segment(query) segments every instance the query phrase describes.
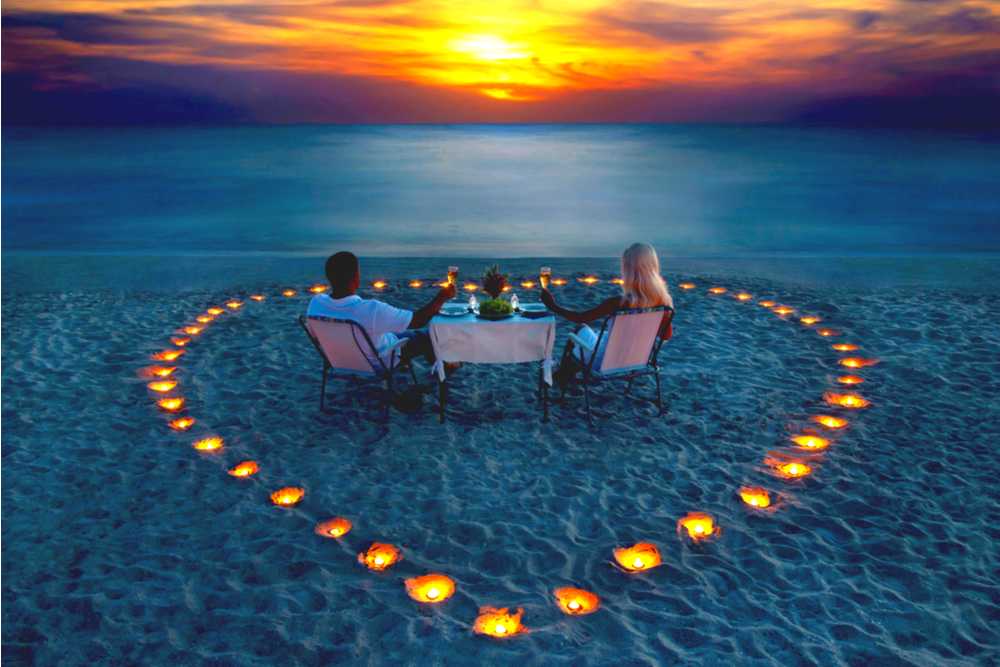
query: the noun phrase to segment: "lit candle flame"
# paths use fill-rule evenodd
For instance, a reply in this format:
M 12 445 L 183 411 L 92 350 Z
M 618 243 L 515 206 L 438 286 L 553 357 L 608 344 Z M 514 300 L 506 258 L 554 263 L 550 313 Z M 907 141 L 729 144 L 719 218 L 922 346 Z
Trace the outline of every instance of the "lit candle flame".
M 849 409 L 858 409 L 868 407 L 871 402 L 859 395 L 850 393 L 846 394 L 842 394 L 833 392 L 828 392 L 823 395 L 825 401 L 830 404 Z
M 846 419 L 830 415 L 817 415 L 812 418 L 812 420 L 827 428 L 835 430 L 837 429 L 841 429 L 847 426 L 848 422 Z
M 176 412 L 182 409 L 185 403 L 185 399 L 181 397 L 171 397 L 160 399 L 156 404 L 163 410 L 169 412 Z
M 404 583 L 408 594 L 413 600 L 424 603 L 437 604 L 449 599 L 455 593 L 455 582 L 450 578 L 440 573 L 430 573 L 425 575 L 406 579 Z
M 596 276 L 588 275 L 589 276 L 582 277 L 577 280 L 582 283 L 588 285 L 588 286 L 593 285 L 599 282 L 599 280 Z
M 677 525 L 678 531 L 686 531 L 689 538 L 697 543 L 718 535 L 722 531 L 715 524 L 714 518 L 709 514 L 701 512 L 693 512 L 678 520 Z
M 864 383 L 864 379 L 862 377 L 854 375 L 844 375 L 842 376 L 837 376 L 836 380 L 839 384 L 846 385 L 855 385 Z
M 583 589 L 571 587 L 562 587 L 554 590 L 553 593 L 560 610 L 569 615 L 586 615 L 596 612 L 600 607 L 600 598 L 595 594 L 589 591 Z
M 795 310 L 788 306 L 781 305 L 773 308 L 772 311 L 776 314 L 783 316 L 791 314 L 795 312 Z
M 741 499 L 745 504 L 754 508 L 761 509 L 769 507 L 772 503 L 770 493 L 765 489 L 761 487 L 746 487 L 741 487 L 739 494 Z
M 736 293 L 735 298 L 740 301 L 745 302 L 750 300 L 753 298 L 751 294 L 745 292 L 741 292 L 737 294 Z
M 840 332 L 832 329 L 826 328 L 822 328 L 817 330 L 818 334 L 823 337 L 830 337 L 839 336 Z
M 207 324 L 213 321 L 215 317 L 208 315 L 201 315 L 195 318 L 198 323 L 203 324 Z
M 256 302 L 261 302 L 265 300 L 266 299 L 265 295 L 259 294 L 254 294 L 249 296 L 250 299 Z
M 691 290 L 696 288 L 696 284 L 689 282 L 683 282 L 678 284 L 678 288 L 685 290 Z
M 611 283 L 617 285 L 624 285 L 624 279 L 620 277 L 616 277 L 610 280 Z
M 839 360 L 839 364 L 845 367 L 852 368 L 861 368 L 876 365 L 879 361 L 876 359 L 868 359 L 856 357 L 847 357 Z
M 321 284 L 315 284 L 309 287 L 309 292 L 316 294 L 320 294 L 325 292 L 329 288 L 325 285 Z
M 623 547 L 615 548 L 613 552 L 614 557 L 620 568 L 627 572 L 639 572 L 654 568 L 662 564 L 662 560 L 658 548 L 653 543 L 638 543 L 630 547 Z
M 552 278 L 550 282 L 551 282 L 552 285 L 560 286 L 564 286 L 566 285 L 568 281 L 566 279 L 562 278 Z
M 255 461 L 247 460 L 240 463 L 227 471 L 230 476 L 241 478 L 251 477 L 259 471 L 259 466 Z
M 296 290 L 290 289 L 286 289 L 282 291 L 282 296 L 287 297 L 294 297 L 296 294 Z
M 241 301 L 236 300 L 232 300 L 225 303 L 228 309 L 235 310 L 241 308 L 243 304 Z
M 185 351 L 183 350 L 166 350 L 152 355 L 152 359 L 160 361 L 173 361 L 184 355 Z
M 818 451 L 827 448 L 831 442 L 828 439 L 809 434 L 799 434 L 801 435 L 796 435 L 791 438 L 796 445 L 802 448 L 814 451 Z
M 358 554 L 358 561 L 373 571 L 382 571 L 389 568 L 397 562 L 402 559 L 402 553 L 396 546 L 389 544 L 376 542 L 371 545 L 367 551 Z
M 767 308 L 773 308 L 778 304 L 774 301 L 770 300 L 762 300 L 758 302 L 759 306 Z
M 204 438 L 198 440 L 193 443 L 193 448 L 200 451 L 217 451 L 222 449 L 224 444 L 223 438 L 216 436 L 212 436 Z
M 183 333 L 193 336 L 196 336 L 200 334 L 202 330 L 202 327 L 196 326 L 187 326 L 183 328 Z
M 801 317 L 799 321 L 804 325 L 811 326 L 821 321 L 821 318 L 814 316 Z
M 178 383 L 173 380 L 161 380 L 148 383 L 148 388 L 154 392 L 163 393 L 169 392 L 176 387 Z
M 536 285 L 535 281 L 529 280 L 525 280 L 520 283 L 523 288 L 527 289 L 531 289 L 535 287 Z
M 411 280 L 409 283 L 409 287 L 414 289 L 423 287 L 423 281 L 419 280 Z
M 479 615 L 476 620 L 473 629 L 475 633 L 498 637 L 508 637 L 527 632 L 527 628 L 521 624 L 523 609 L 519 608 L 513 613 L 509 613 L 509 608 L 497 608 L 485 606 L 480 609 Z
M 326 538 L 339 538 L 347 534 L 351 530 L 353 526 L 351 521 L 343 517 L 334 517 L 334 518 L 318 523 L 315 527 L 314 531 L 316 534 Z
M 787 479 L 795 479 L 805 477 L 812 473 L 812 467 L 803 461 L 792 459 L 768 459 L 767 462 L 778 476 Z
M 149 375 L 164 378 L 169 377 L 176 371 L 177 367 L 175 366 L 153 366 L 146 369 L 146 374 Z
M 712 287 L 707 291 L 714 295 L 720 295 L 726 293 L 727 289 L 723 287 Z
M 297 505 L 303 498 L 305 494 L 305 490 L 300 487 L 284 487 L 272 493 L 270 496 L 272 503 L 279 506 L 288 507 Z
M 387 287 L 388 283 L 383 280 L 377 280 L 372 283 L 372 287 L 377 290 L 381 290 Z
M 837 343 L 830 346 L 834 351 L 845 352 L 855 351 L 859 349 L 858 345 L 850 343 Z
M 179 347 L 183 347 L 187 345 L 187 344 L 191 342 L 191 337 L 173 337 L 170 339 L 172 344 Z
M 181 431 L 185 431 L 191 428 L 194 424 L 196 420 L 192 417 L 186 417 L 188 416 L 175 419 L 169 422 L 169 427 L 174 430 Z
M 470 282 L 463 285 L 463 290 L 469 292 L 474 292 L 478 289 L 478 285 Z

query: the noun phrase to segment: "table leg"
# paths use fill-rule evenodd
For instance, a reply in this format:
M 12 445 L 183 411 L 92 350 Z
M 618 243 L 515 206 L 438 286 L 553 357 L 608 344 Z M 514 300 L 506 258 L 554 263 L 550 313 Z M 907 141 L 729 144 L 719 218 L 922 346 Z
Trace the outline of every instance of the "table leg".
M 549 405 L 548 386 L 544 378 L 544 370 L 539 370 L 539 392 L 543 410 L 543 422 L 547 423 L 549 420 Z
M 447 389 L 446 380 L 444 381 L 439 381 L 439 423 L 443 423 L 445 420 L 445 408 L 447 396 Z

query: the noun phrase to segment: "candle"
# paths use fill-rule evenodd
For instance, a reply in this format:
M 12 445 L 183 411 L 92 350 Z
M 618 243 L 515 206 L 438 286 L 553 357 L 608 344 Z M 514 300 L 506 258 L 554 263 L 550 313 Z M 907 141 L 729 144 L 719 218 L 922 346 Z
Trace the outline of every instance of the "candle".
M 483 634 L 495 637 L 511 637 L 528 631 L 522 623 L 523 609 L 519 608 L 513 613 L 509 613 L 509 608 L 496 608 L 484 605 L 480 610 L 473 627 L 474 633 Z
M 216 307 L 209 307 L 206 312 L 210 315 L 217 316 L 225 312 L 222 308 Z
M 710 294 L 716 295 L 720 295 L 726 293 L 727 289 L 725 287 L 721 287 L 715 286 L 717 287 L 712 287 L 708 290 Z
M 415 280 L 417 279 L 413 280 L 411 280 L 408 284 L 410 288 L 414 288 L 415 289 L 420 288 L 423 286 L 423 282 L 420 280 Z
M 827 428 L 834 430 L 841 429 L 847 426 L 848 422 L 846 419 L 830 415 L 817 415 L 812 417 L 812 420 Z
M 358 554 L 358 561 L 373 571 L 382 571 L 387 569 L 402 559 L 402 553 L 398 548 L 390 544 L 376 542 L 371 545 L 367 551 Z
M 834 351 L 845 352 L 855 351 L 859 349 L 859 345 L 848 343 L 837 343 L 830 346 Z
M 619 277 L 616 277 L 610 280 L 611 283 L 617 285 L 624 285 L 624 279 Z
M 525 280 L 520 282 L 520 284 L 523 288 L 528 289 L 533 289 L 536 285 L 535 281 L 529 280 Z
M 259 471 L 259 466 L 255 461 L 247 460 L 240 463 L 227 471 L 230 476 L 241 478 L 251 477 Z
M 757 303 L 762 307 L 768 308 L 772 308 L 777 305 L 775 301 L 769 300 L 762 300 Z
M 843 394 L 832 392 L 826 392 L 823 397 L 827 403 L 841 407 L 851 409 L 857 409 L 869 407 L 870 402 L 859 395 L 851 393 Z
M 183 347 L 187 345 L 187 344 L 191 342 L 191 337 L 171 337 L 171 343 L 179 347 Z
M 563 278 L 555 278 L 551 279 L 551 284 L 557 286 L 564 286 L 567 284 L 567 280 Z
M 615 560 L 620 568 L 627 572 L 638 572 L 655 568 L 663 563 L 658 548 L 653 543 L 638 543 L 630 547 L 623 547 L 615 548 L 613 552 Z
M 802 434 L 798 435 L 792 436 L 791 440 L 798 446 L 804 449 L 818 451 L 827 448 L 829 445 L 829 440 L 812 434 Z
M 201 324 L 207 324 L 213 321 L 214 317 L 207 315 L 201 315 L 196 317 L 196 321 Z
M 191 428 L 194 424 L 196 420 L 193 417 L 185 416 L 173 420 L 168 423 L 169 427 L 178 431 L 185 431 Z
M 163 378 L 169 377 L 176 371 L 177 367 L 175 366 L 153 366 L 146 369 L 145 374 L 148 376 L 153 376 Z
M 740 489 L 739 494 L 742 501 L 747 505 L 753 508 L 762 509 L 769 507 L 772 503 L 769 491 L 761 487 L 751 487 L 745 486 Z
M 735 295 L 736 299 L 742 302 L 745 302 L 750 300 L 753 298 L 751 294 L 744 292 L 740 292 Z
M 325 285 L 321 284 L 315 284 L 309 287 L 309 292 L 316 294 L 320 294 L 325 292 L 329 288 Z
M 677 525 L 678 532 L 686 531 L 689 538 L 695 542 L 700 542 L 720 534 L 721 530 L 715 525 L 714 518 L 709 514 L 701 512 L 693 512 L 678 520 Z
M 232 300 L 225 303 L 228 309 L 235 310 L 241 308 L 243 304 L 241 301 L 236 300 Z
M 407 579 L 404 582 L 408 594 L 413 600 L 424 603 L 437 604 L 449 599 L 455 592 L 455 582 L 450 578 L 440 573 L 432 573 L 421 576 Z
M 339 538 L 347 534 L 353 527 L 351 521 L 343 517 L 335 517 L 319 523 L 315 527 L 314 532 L 319 535 L 325 538 Z
M 600 607 L 600 598 L 595 594 L 589 591 L 583 589 L 571 587 L 556 588 L 553 592 L 557 606 L 568 615 L 586 615 L 596 612 Z
M 282 291 L 282 295 L 285 297 L 293 297 L 296 295 L 296 291 L 292 289 L 286 289 Z
M 783 316 L 791 314 L 795 312 L 793 308 L 783 305 L 773 307 L 772 311 L 776 314 Z
M 830 337 L 839 336 L 840 332 L 832 329 L 826 328 L 822 328 L 815 331 L 821 336 L 824 337 Z
M 589 275 L 578 279 L 578 281 L 589 286 L 593 285 L 599 282 L 599 279 L 595 276 Z
M 154 392 L 163 393 L 169 392 L 176 387 L 178 383 L 172 380 L 161 380 L 148 383 L 148 388 Z
M 185 403 L 185 399 L 181 397 L 171 397 L 160 399 L 156 404 L 163 410 L 167 412 L 176 412 L 182 409 Z
M 468 282 L 463 285 L 463 290 L 470 292 L 474 292 L 478 289 L 478 285 L 474 283 Z
M 200 334 L 202 330 L 202 327 L 196 326 L 187 326 L 183 328 L 183 333 L 193 336 L 196 336 Z
M 272 503 L 279 506 L 290 507 L 297 505 L 303 498 L 305 494 L 305 490 L 300 487 L 284 487 L 273 492 L 270 496 Z
M 696 288 L 696 284 L 689 282 L 683 282 L 678 284 L 678 288 L 685 290 L 691 290 Z
M 839 360 L 838 364 L 850 368 L 861 368 L 875 365 L 880 362 L 876 359 L 868 359 L 856 357 L 847 357 Z
M 862 377 L 854 375 L 843 375 L 837 377 L 836 380 L 839 384 L 848 385 L 855 385 L 863 383 L 865 381 Z
M 807 316 L 800 318 L 800 322 L 804 325 L 811 326 L 821 321 L 821 318 L 814 316 Z
M 765 460 L 773 470 L 776 475 L 785 479 L 795 479 L 807 476 L 812 473 L 812 468 L 805 462 L 797 459 L 779 458 L 770 458 Z
M 259 294 L 252 294 L 254 295 L 250 295 L 250 299 L 256 302 L 261 302 L 265 300 L 266 299 L 265 295 Z
M 377 280 L 372 283 L 372 287 L 377 290 L 381 290 L 386 288 L 388 284 L 385 280 Z
M 184 355 L 185 351 L 183 350 L 166 350 L 152 355 L 152 359 L 160 361 L 173 361 Z
M 193 444 L 193 448 L 200 451 L 217 451 L 222 449 L 224 444 L 223 439 L 217 436 L 212 436 L 197 440 Z

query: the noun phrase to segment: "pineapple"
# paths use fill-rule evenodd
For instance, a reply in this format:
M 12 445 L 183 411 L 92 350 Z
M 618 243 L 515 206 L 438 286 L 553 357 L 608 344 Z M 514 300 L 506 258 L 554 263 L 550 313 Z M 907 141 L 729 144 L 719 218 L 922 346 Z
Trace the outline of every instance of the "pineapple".
M 494 299 L 498 299 L 507 283 L 507 274 L 501 273 L 498 265 L 495 264 L 487 268 L 482 279 L 483 287 L 484 291 L 490 295 Z

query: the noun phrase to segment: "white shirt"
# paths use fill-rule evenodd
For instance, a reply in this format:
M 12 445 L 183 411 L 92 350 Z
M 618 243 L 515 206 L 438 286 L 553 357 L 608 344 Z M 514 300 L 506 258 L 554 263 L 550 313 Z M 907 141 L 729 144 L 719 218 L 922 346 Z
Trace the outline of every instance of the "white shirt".
M 375 299 L 364 299 L 356 295 L 335 299 L 325 293 L 312 297 L 307 310 L 307 316 L 319 316 L 352 320 L 361 325 L 371 338 L 380 354 L 399 341 L 395 334 L 407 330 L 413 316 L 412 311 L 401 309 Z

